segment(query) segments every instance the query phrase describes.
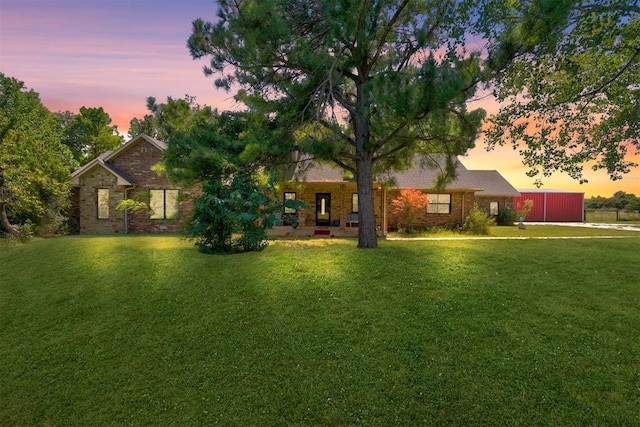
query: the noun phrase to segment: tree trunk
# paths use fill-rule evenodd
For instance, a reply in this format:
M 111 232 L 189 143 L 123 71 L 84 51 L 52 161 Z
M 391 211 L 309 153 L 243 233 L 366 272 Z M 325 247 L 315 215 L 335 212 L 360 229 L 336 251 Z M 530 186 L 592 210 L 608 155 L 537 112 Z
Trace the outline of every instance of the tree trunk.
M 18 236 L 19 232 L 10 222 L 7 215 L 6 210 L 6 202 L 0 202 L 0 228 L 4 228 L 8 233 L 14 236 Z
M 358 242 L 358 248 L 377 248 L 377 241 L 373 188 L 373 155 L 368 148 L 369 138 L 369 127 L 368 104 L 367 95 L 363 86 L 361 84 L 357 89 L 356 113 L 353 116 L 356 145 L 356 177 L 358 196 L 359 219 Z
M 358 248 L 377 248 L 377 242 L 376 226 L 373 187 L 373 163 L 370 154 L 366 158 L 357 160 L 357 180 L 358 202 L 359 215 Z

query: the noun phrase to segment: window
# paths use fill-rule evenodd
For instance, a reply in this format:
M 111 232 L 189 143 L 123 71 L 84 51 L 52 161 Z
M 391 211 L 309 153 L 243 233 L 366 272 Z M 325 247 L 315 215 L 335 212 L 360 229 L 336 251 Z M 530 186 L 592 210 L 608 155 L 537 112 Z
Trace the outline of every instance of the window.
M 97 215 L 98 219 L 109 219 L 109 189 L 97 189 Z
M 497 202 L 490 202 L 490 206 L 489 211 L 490 209 L 490 215 L 497 216 L 499 213 L 499 203 Z
M 353 213 L 357 213 L 359 212 L 358 205 L 358 194 L 356 193 L 352 193 L 351 206 L 351 212 Z
M 179 190 L 150 190 L 150 205 L 151 211 L 150 219 L 172 219 L 177 217 L 179 212 L 178 206 L 179 206 L 178 200 Z
M 284 195 L 284 203 L 285 203 L 290 200 L 291 201 L 295 201 L 296 199 L 296 193 L 294 192 L 285 192 Z M 288 207 L 284 207 L 284 213 L 287 214 L 294 214 L 296 213 L 296 209 Z
M 428 198 L 427 213 L 434 214 L 449 214 L 451 211 L 451 194 L 428 194 Z

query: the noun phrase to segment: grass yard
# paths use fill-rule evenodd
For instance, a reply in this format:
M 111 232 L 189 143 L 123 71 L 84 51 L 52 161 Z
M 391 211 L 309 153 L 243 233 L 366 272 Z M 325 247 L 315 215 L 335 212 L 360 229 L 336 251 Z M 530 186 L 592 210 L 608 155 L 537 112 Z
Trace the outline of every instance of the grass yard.
M 356 250 L 354 240 L 328 239 L 274 242 L 265 252 L 226 256 L 202 256 L 189 241 L 163 236 L 122 236 L 114 237 L 70 237 L 35 240 L 25 245 L 0 246 L 0 420 L 6 425 L 263 425 L 640 425 L 640 284 L 638 277 L 640 238 L 560 240 L 381 241 L 378 250 Z
M 628 212 L 621 210 L 617 215 L 615 210 L 599 209 L 588 209 L 586 212 L 586 221 L 589 222 L 612 223 L 631 223 L 640 224 L 640 215 L 636 212 Z
M 546 225 L 526 225 L 526 229 L 520 229 L 516 226 L 494 226 L 490 227 L 488 237 L 579 237 L 612 236 L 616 237 L 625 236 L 636 236 L 640 237 L 640 224 L 637 229 L 629 230 L 610 229 L 600 228 L 574 227 L 544 224 Z M 469 235 L 456 231 L 435 228 L 429 231 L 411 234 L 401 233 L 389 233 L 389 238 L 405 238 L 409 239 L 416 238 L 468 238 L 487 237 Z M 635 227 L 633 223 L 621 223 L 618 225 Z

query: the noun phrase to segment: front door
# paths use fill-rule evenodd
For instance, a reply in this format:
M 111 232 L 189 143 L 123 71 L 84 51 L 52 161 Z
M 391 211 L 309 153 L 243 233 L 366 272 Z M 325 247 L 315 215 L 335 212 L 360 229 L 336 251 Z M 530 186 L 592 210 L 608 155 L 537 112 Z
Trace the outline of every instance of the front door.
M 329 193 L 316 193 L 316 226 L 330 226 L 330 207 L 331 197 Z

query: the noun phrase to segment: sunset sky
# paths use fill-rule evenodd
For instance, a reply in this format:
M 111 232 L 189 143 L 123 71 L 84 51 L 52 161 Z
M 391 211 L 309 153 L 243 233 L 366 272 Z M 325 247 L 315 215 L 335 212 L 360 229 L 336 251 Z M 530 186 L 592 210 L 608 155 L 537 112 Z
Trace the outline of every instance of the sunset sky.
M 146 97 L 153 96 L 162 102 L 169 96 L 180 98 L 187 94 L 197 97 L 197 102 L 224 110 L 241 108 L 229 94 L 214 88 L 212 78 L 205 78 L 202 72 L 203 62 L 192 60 L 185 43 L 190 34 L 192 21 L 197 18 L 215 20 L 217 6 L 214 0 L 0 0 L 0 72 L 25 82 L 26 86 L 38 92 L 45 106 L 52 111 L 69 110 L 77 114 L 80 107 L 103 107 L 122 134 L 126 134 L 131 118 L 146 115 Z M 533 188 L 533 179 L 527 177 L 518 153 L 507 147 L 487 153 L 481 140 L 461 161 L 470 169 L 496 169 L 519 190 Z M 640 168 L 636 169 L 622 180 L 611 182 L 605 172 L 586 173 L 589 183 L 581 185 L 566 176 L 556 175 L 545 179 L 543 188 L 582 192 L 588 197 L 597 195 L 608 196 L 619 190 L 640 195 Z M 640 156 L 636 152 L 632 159 L 640 164 Z

